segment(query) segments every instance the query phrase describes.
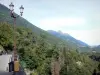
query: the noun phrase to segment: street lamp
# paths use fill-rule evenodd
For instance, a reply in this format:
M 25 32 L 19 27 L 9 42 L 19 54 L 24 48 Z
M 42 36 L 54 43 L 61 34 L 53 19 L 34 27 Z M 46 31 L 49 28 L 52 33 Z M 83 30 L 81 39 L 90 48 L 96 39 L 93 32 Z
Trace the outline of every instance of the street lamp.
M 14 69 L 17 67 L 18 69 L 18 66 L 16 66 L 16 64 L 15 63 L 19 61 L 18 60 L 17 57 L 18 59 L 17 55 L 16 44 L 16 34 L 15 36 L 16 28 L 16 18 L 20 17 L 18 16 L 20 15 L 16 16 L 15 17 L 14 10 L 14 6 L 12 2 L 11 3 L 9 6 L 10 8 L 10 15 L 12 19 L 13 17 L 14 21 L 14 39 L 13 37 L 14 41 L 14 60 L 12 61 L 14 61 Z M 24 7 L 21 5 L 20 9 L 19 7 L 20 11 L 20 14 L 22 17 L 23 13 Z M 16 70 L 14 70 L 14 71 L 15 71 Z
M 14 9 L 13 10 L 14 6 L 12 2 L 11 3 L 10 5 L 9 5 L 11 13 L 13 13 Z
M 21 6 L 20 9 L 19 7 L 20 11 L 21 16 L 22 16 L 24 8 L 21 4 Z
M 18 17 L 14 16 L 14 6 L 12 2 L 11 2 L 10 6 L 9 4 L 11 15 L 11 17 L 16 18 Z M 20 15 L 22 16 L 24 8 L 21 4 L 21 7 L 19 8 L 20 10 Z

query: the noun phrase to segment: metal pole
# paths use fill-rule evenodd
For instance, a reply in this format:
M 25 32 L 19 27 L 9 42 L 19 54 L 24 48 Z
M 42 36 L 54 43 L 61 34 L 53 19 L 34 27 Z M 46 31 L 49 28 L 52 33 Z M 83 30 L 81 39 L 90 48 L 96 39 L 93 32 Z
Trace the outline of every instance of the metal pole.
M 16 44 L 16 18 L 14 18 L 14 61 L 17 61 L 17 57 Z

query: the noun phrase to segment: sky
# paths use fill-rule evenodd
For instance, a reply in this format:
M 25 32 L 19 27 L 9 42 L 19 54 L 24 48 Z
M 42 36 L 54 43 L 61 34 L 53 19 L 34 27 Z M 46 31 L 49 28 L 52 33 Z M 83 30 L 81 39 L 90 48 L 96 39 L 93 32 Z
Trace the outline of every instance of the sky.
M 24 12 L 23 17 L 29 21 L 36 26 L 45 30 L 53 30 L 57 31 L 60 30 L 65 33 L 67 33 L 79 40 L 80 40 L 92 46 L 95 45 L 100 45 L 100 0 L 0 0 L 0 2 L 8 7 L 11 2 L 13 2 L 15 6 L 14 9 L 15 7 L 14 11 L 18 14 L 19 14 L 19 9 L 20 5 L 23 5 L 25 9 Z

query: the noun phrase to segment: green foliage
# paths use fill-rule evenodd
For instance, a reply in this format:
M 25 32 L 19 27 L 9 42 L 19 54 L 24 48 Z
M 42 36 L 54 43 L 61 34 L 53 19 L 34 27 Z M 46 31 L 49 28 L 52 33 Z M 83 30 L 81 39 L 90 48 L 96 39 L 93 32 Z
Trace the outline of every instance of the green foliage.
M 100 72 L 100 62 L 98 66 L 99 67 L 97 67 Z
M 89 55 L 80 53 L 76 50 L 69 50 L 71 49 L 67 46 L 68 47 L 63 47 L 67 45 L 59 45 L 55 44 L 51 45 L 53 44 L 47 41 L 49 40 L 46 40 L 47 36 L 46 34 L 40 34 L 40 36 L 35 35 L 32 31 L 27 28 L 21 27 L 17 27 L 15 34 L 16 34 L 17 46 L 17 50 L 20 57 L 20 62 L 24 68 L 27 68 L 31 70 L 35 70 L 32 75 L 51 75 L 52 72 L 51 71 L 52 67 L 51 69 L 51 63 L 55 63 L 51 60 L 54 59 L 55 59 L 54 61 L 59 65 L 61 66 L 59 67 L 60 73 L 59 71 L 57 72 L 61 74 L 59 75 L 91 75 L 93 71 L 97 66 L 96 64 L 98 63 L 92 61 L 89 57 Z M 13 49 L 13 30 L 12 26 L 6 23 L 0 23 L 0 37 L 1 37 L 5 40 L 0 39 L 0 45 L 2 45 L 5 49 L 5 47 L 9 47 L 10 44 L 11 46 L 10 50 L 11 49 Z M 77 64 L 77 62 L 81 62 L 81 66 L 80 64 Z
M 0 23 L 0 45 L 2 45 L 5 49 L 9 49 L 12 50 L 12 46 L 13 42 L 12 43 L 13 37 L 12 39 L 13 35 L 12 37 L 13 34 L 13 30 L 9 24 L 5 23 Z
M 67 42 L 56 37 L 52 35 L 33 25 L 21 17 L 20 16 L 18 20 L 17 18 L 16 24 L 17 26 L 15 34 L 12 27 L 13 23 L 13 19 L 11 19 L 8 13 L 9 13 L 9 9 L 2 5 L 0 5 L 0 23 L 1 21 L 0 26 L 0 45 L 6 50 L 13 50 L 13 41 L 14 43 L 13 36 L 14 34 L 16 35 L 17 51 L 19 55 L 20 59 L 20 62 L 24 68 L 27 68 L 35 71 L 31 74 L 34 75 L 51 75 L 52 71 L 51 73 L 52 68 L 51 67 L 51 63 L 54 63 L 56 66 L 55 61 L 60 67 L 59 66 L 60 73 L 59 71 L 57 72 L 61 75 L 91 75 L 94 69 L 98 67 L 99 70 L 99 67 L 97 62 L 92 60 L 89 58 L 89 54 L 79 53 L 77 49 L 76 51 L 77 46 L 74 44 L 69 43 L 71 42 Z M 90 48 L 86 47 L 85 48 L 81 48 L 78 50 L 86 50 L 86 51 Z M 52 60 L 53 58 L 55 62 L 53 62 Z M 8 22 L 6 23 L 2 23 L 4 22 Z M 54 65 L 53 67 L 55 68 Z M 11 23 L 12 25 L 10 25 Z
M 93 70 L 97 67 L 96 66 L 97 63 L 92 61 L 87 55 L 85 55 L 81 54 L 81 56 L 78 52 L 77 54 L 77 51 L 68 51 L 64 49 L 62 53 L 63 57 L 62 62 L 64 59 L 64 62 L 61 69 L 60 75 L 92 75 Z M 79 62 L 80 62 L 80 64 L 76 63 Z
M 0 51 L 3 51 L 4 50 L 2 46 L 0 44 Z
M 29 75 L 38 75 L 37 71 L 35 70 L 34 72 Z
M 27 20 L 21 17 L 18 17 L 18 19 L 16 19 L 16 26 L 22 26 L 22 27 L 28 28 L 34 32 L 34 35 L 36 35 L 37 37 L 40 37 L 41 34 L 42 34 L 46 36 L 45 40 L 51 44 L 51 45 L 54 45 L 54 44 L 59 44 L 60 42 L 62 44 L 68 45 L 69 47 L 72 48 L 72 50 L 76 50 L 76 48 L 78 47 L 76 44 L 77 44 L 72 42 L 72 40 L 71 41 L 68 41 L 68 40 L 67 41 L 63 39 L 62 38 L 56 37 L 56 36 L 52 35 L 47 32 L 39 28 L 27 21 Z M 6 22 L 13 25 L 13 22 L 14 20 L 10 17 L 10 14 L 9 14 L 10 10 L 6 7 L 5 6 L 0 4 L 0 8 L 1 10 L 0 10 L 0 22 Z M 84 47 L 80 49 L 82 49 L 82 51 L 87 51 L 86 48 L 84 49 Z M 14 13 L 15 14 L 15 16 L 19 16 L 16 13 Z M 89 49 L 88 47 L 87 49 Z M 19 31 L 20 34 L 20 31 Z M 28 43 L 26 44 L 27 45 Z M 24 32 L 26 32 L 24 31 Z M 76 41 L 77 42 L 77 40 Z M 23 28 L 22 28 L 23 29 Z M 65 37 L 66 38 L 66 37 Z M 75 40 L 74 40 L 75 41 Z M 26 41 L 27 42 L 27 41 Z

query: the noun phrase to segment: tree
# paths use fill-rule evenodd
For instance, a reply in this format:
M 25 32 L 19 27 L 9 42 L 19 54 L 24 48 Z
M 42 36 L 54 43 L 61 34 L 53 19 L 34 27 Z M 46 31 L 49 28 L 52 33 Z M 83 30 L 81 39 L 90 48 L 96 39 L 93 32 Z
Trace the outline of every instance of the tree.
M 5 23 L 0 23 L 0 45 L 2 45 L 5 50 L 10 49 L 8 50 L 12 50 L 13 46 L 13 30 L 11 26 L 9 24 Z
M 100 62 L 98 65 L 98 69 L 100 72 Z

